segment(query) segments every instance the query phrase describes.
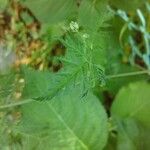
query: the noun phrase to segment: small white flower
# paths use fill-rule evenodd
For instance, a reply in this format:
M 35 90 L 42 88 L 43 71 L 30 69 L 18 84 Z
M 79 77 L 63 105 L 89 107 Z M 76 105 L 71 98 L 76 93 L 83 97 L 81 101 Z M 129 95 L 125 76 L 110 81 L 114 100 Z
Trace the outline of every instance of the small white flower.
M 71 21 L 70 26 L 70 30 L 71 28 L 72 32 L 78 32 L 79 28 L 79 26 L 77 22 Z

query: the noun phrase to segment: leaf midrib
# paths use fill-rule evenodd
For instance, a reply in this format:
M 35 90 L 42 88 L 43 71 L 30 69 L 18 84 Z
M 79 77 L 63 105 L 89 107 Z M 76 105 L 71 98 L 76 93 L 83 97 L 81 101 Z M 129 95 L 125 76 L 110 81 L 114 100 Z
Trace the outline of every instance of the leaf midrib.
M 68 131 L 69 132 L 73 135 L 85 150 L 89 150 L 89 148 L 87 146 L 75 133 L 68 125 L 62 117 L 61 115 L 58 115 L 60 114 L 56 111 L 55 107 L 54 109 L 50 103 L 48 103 L 49 108 L 52 110 L 60 122 L 65 126 Z
M 133 111 L 129 116 L 129 117 L 133 117 L 134 116 L 140 111 L 147 105 L 150 103 L 150 101 L 143 103 L 140 107 Z

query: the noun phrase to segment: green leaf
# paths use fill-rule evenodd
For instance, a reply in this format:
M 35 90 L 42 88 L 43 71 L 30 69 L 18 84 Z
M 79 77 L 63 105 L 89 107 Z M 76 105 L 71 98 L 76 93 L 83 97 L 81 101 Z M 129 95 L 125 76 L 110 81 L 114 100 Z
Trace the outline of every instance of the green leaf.
M 123 9 L 127 11 L 134 11 L 135 10 L 143 4 L 144 4 L 145 1 L 146 3 L 146 0 L 141 0 L 143 1 L 139 0 L 135 0 L 129 1 L 125 0 L 119 1 L 121 0 L 110 0 L 110 4 L 114 6 L 112 7 L 117 7 L 119 9 Z
M 107 8 L 108 2 L 107 0 L 100 0 L 102 1 L 96 0 L 83 0 L 81 3 L 79 10 L 79 14 L 78 19 L 79 24 L 83 29 L 85 33 L 89 35 L 90 46 L 93 47 L 94 51 L 93 54 L 94 62 L 99 65 L 103 65 L 106 64 L 106 48 L 108 43 L 107 40 L 109 38 L 110 32 L 110 25 L 108 22 L 112 17 L 112 13 L 111 15 Z
M 111 111 L 113 116 L 121 118 L 133 118 L 138 121 L 142 123 L 144 125 L 150 127 L 150 120 L 149 115 L 150 117 L 150 112 L 149 107 L 150 109 L 150 103 L 149 99 L 150 97 L 150 91 L 149 93 L 150 86 L 148 83 L 144 82 L 137 82 L 131 84 L 127 87 L 122 88 L 119 92 L 112 106 Z
M 111 15 L 110 14 L 107 8 L 107 0 L 97 1 L 99 0 L 83 0 L 80 7 L 79 12 L 79 24 L 85 28 L 90 30 L 93 31 L 97 31 L 98 28 L 102 26 L 104 26 L 105 21 L 108 21 L 109 20 Z
M 24 98 L 32 98 L 38 100 L 49 100 L 56 96 L 56 95 L 71 84 L 78 85 L 78 84 L 83 85 L 82 93 L 83 95 L 88 91 L 89 91 L 95 86 L 97 81 L 100 81 L 98 74 L 98 69 L 101 69 L 100 68 L 97 63 L 94 62 L 95 49 L 92 49 L 89 44 L 82 36 L 83 35 L 75 35 L 73 36 L 69 35 L 63 42 L 67 49 L 67 53 L 66 53 L 65 57 L 59 58 L 63 64 L 63 69 L 57 73 L 56 74 L 47 72 L 44 73 L 26 69 L 23 70 L 24 74 L 25 82 L 25 87 L 23 93 Z M 38 87 L 38 89 L 35 88 Z M 40 86 L 37 85 L 39 84 Z
M 75 5 L 75 1 L 73 0 L 42 0 L 26 0 L 24 4 L 29 8 L 31 9 L 31 10 L 42 23 L 44 23 L 55 24 L 63 21 L 74 11 Z
M 149 133 L 150 135 L 150 129 L 145 128 L 139 123 L 134 120 L 130 119 L 127 119 L 120 121 L 118 125 L 118 142 L 117 149 L 120 150 L 124 149 L 129 150 L 139 150 L 143 149 L 145 150 L 149 150 L 150 145 L 149 142 L 150 138 Z
M 36 71 L 32 69 L 26 68 L 26 67 L 22 69 L 25 81 L 25 86 L 23 90 L 22 96 L 25 100 L 26 98 L 30 98 L 41 97 L 39 96 L 43 95 L 47 92 L 49 84 L 51 83 L 52 77 L 50 73 L 48 72 L 44 72 Z
M 68 38 L 66 42 L 67 43 L 63 43 L 68 47 L 68 52 L 65 57 L 61 58 L 62 62 L 63 62 L 64 68 L 59 72 L 55 74 L 54 73 L 46 72 L 35 71 L 30 69 L 23 69 L 23 71 L 25 79 L 25 87 L 23 93 L 23 97 L 26 98 L 33 98 L 39 100 L 48 100 L 53 98 L 54 97 L 65 88 L 71 84 L 74 80 L 77 85 L 79 80 L 78 81 L 78 77 L 82 75 L 80 75 L 82 71 L 84 63 L 82 51 L 84 50 L 83 47 L 82 42 L 81 42 L 77 39 L 69 37 Z M 83 79 L 81 76 L 81 83 Z
M 107 130 L 107 116 L 102 106 L 97 98 L 90 93 L 83 98 L 79 98 L 81 97 L 81 92 L 82 88 L 79 86 L 73 87 L 75 86 L 71 86 L 66 88 L 62 93 L 58 94 L 55 98 L 50 101 L 46 102 L 34 102 L 29 104 L 25 104 L 22 108 L 22 114 L 23 114 L 20 126 L 20 129 L 23 134 L 24 139 L 23 144 L 25 148 L 31 149 L 32 146 L 37 150 L 45 149 L 46 150 L 53 149 L 51 150 L 58 149 L 62 149 L 66 150 L 75 149 L 86 149 L 99 150 L 103 149 L 103 148 L 106 143 L 108 131 Z M 32 144 L 30 148 L 30 143 Z

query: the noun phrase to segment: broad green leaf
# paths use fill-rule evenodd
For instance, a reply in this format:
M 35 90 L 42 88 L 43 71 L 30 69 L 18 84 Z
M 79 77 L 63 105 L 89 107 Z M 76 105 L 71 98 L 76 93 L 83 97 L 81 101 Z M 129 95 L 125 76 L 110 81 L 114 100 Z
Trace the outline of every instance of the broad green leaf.
M 104 26 L 105 21 L 108 21 L 109 20 L 111 15 L 110 14 L 107 8 L 107 0 L 97 1 L 99 0 L 83 0 L 79 9 L 79 24 L 85 28 L 90 30 L 93 31 L 97 31 L 98 28 L 102 26 Z
M 150 94 L 150 86 L 148 83 L 144 82 L 137 82 L 131 84 L 127 87 L 122 88 L 119 92 L 112 106 L 111 111 L 113 116 L 121 118 L 133 118 L 138 121 L 142 123 L 144 125 L 150 127 L 150 117 L 149 119 L 150 113 L 150 109 L 149 111 L 150 105 L 150 100 L 149 102 Z
M 75 6 L 75 1 L 73 0 L 42 0 L 26 0 L 24 4 L 29 8 L 31 9 L 31 10 L 39 20 L 43 23 L 55 24 L 63 21 L 68 17 L 69 17 L 74 10 Z
M 126 119 L 124 120 L 119 122 L 118 127 L 117 149 L 118 150 L 126 149 L 127 150 L 141 150 L 141 149 L 145 150 L 149 150 L 150 145 L 149 142 L 150 138 L 149 133 L 150 135 L 150 130 L 146 128 L 145 128 L 139 123 L 131 119 Z
M 81 92 L 82 88 L 79 86 L 73 87 L 75 86 L 71 86 L 65 89 L 64 89 L 62 93 L 58 94 L 55 98 L 50 101 L 46 102 L 35 102 L 27 104 L 22 107 L 22 118 L 20 126 L 20 130 L 24 138 L 23 143 L 24 149 L 30 149 L 34 147 L 36 150 L 40 150 L 44 148 L 45 150 L 49 150 L 49 149 L 53 150 L 60 149 L 69 150 L 73 149 L 80 150 L 85 150 L 90 149 L 95 150 L 99 150 L 103 149 L 103 148 L 106 143 L 108 131 L 107 130 L 107 117 L 104 109 L 97 98 L 90 93 L 82 99 L 81 96 Z M 39 83 L 40 86 L 36 89 L 41 88 Z

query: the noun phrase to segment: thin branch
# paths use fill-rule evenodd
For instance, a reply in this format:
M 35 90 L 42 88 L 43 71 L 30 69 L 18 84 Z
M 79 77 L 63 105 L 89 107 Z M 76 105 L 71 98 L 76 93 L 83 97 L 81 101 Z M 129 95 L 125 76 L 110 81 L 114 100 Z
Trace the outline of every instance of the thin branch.
M 117 74 L 118 75 L 108 75 L 107 74 L 106 79 L 110 79 L 119 78 L 133 76 L 139 75 L 146 74 L 150 75 L 150 70 L 144 70 L 140 71 L 132 72 Z M 15 107 L 29 103 L 33 102 L 35 100 L 31 99 L 33 100 L 26 100 L 14 103 L 4 105 L 0 106 L 0 110 L 3 109 L 12 108 L 10 107 Z
M 133 72 L 123 73 L 115 75 L 107 75 L 106 78 L 109 79 L 117 78 L 126 77 L 139 75 L 146 74 L 150 75 L 150 70 L 142 70 L 144 71 L 139 71 Z
M 25 104 L 35 101 L 33 100 L 25 100 L 23 101 L 22 101 L 14 103 L 4 105 L 0 106 L 0 109 L 5 109 L 13 107 L 15 107 Z

